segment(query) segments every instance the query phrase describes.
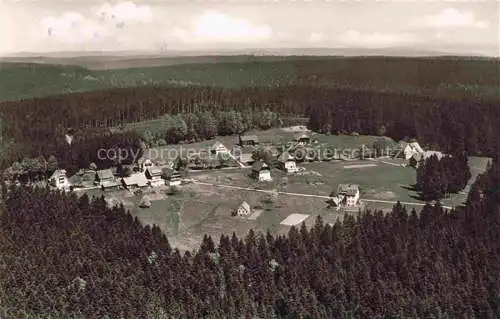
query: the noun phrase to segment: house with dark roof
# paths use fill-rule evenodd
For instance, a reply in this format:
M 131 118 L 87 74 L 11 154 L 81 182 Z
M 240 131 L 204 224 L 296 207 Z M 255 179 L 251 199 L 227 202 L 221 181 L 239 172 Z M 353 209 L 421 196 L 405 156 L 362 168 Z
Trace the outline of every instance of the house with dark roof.
M 242 146 L 255 146 L 259 144 L 259 140 L 257 136 L 255 135 L 240 135 L 239 138 L 239 145 Z
M 271 181 L 272 179 L 270 172 L 270 168 L 264 161 L 260 160 L 255 162 L 252 166 L 252 172 L 251 174 L 252 178 L 258 179 L 260 181 Z
M 355 206 L 359 203 L 360 195 L 359 186 L 356 184 L 339 184 L 338 187 L 337 192 L 332 194 L 332 198 L 337 206 L 345 206 L 350 207 Z
M 144 173 L 135 173 L 128 177 L 126 177 L 122 178 L 122 184 L 125 188 L 131 190 L 129 189 L 140 188 L 145 187 L 149 185 L 149 181 L 146 177 Z
M 294 173 L 298 171 L 294 157 L 287 152 L 283 152 L 278 158 L 279 167 L 284 170 L 288 173 Z
M 104 170 L 100 170 L 95 173 L 95 179 L 94 184 L 106 188 L 110 188 L 120 186 L 120 184 L 115 178 L 111 169 L 106 169 Z
M 145 174 L 146 178 L 148 179 L 151 186 L 158 186 L 165 185 L 165 182 L 162 177 L 162 168 L 157 166 L 153 166 L 146 169 Z

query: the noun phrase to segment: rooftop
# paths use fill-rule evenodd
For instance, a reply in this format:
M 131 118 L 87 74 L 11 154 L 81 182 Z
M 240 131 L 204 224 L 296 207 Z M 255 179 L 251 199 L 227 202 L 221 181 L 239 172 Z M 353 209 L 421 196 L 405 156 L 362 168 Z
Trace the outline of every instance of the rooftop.
M 240 135 L 240 140 L 243 141 L 258 141 L 258 137 L 255 135 Z
M 114 177 L 114 176 L 111 169 L 104 169 L 106 170 L 101 170 L 97 171 L 97 174 L 100 180 L 113 179 Z
M 252 169 L 255 171 L 260 171 L 264 169 L 268 169 L 269 167 L 264 161 L 260 160 L 258 161 L 257 161 L 252 165 Z
M 162 168 L 157 166 L 152 166 L 154 167 L 148 168 L 149 172 L 152 176 L 157 176 L 162 174 Z
M 245 201 L 243 201 L 240 205 L 239 207 L 243 207 L 245 210 L 250 211 L 251 209 L 250 210 L 250 205 Z
M 337 193 L 349 196 L 354 196 L 359 190 L 359 185 L 355 184 L 339 184 Z
M 144 174 L 140 173 L 136 174 L 134 174 L 129 177 L 127 177 L 123 178 L 123 182 L 124 181 L 126 185 L 134 185 L 143 186 L 147 185 L 148 181 Z

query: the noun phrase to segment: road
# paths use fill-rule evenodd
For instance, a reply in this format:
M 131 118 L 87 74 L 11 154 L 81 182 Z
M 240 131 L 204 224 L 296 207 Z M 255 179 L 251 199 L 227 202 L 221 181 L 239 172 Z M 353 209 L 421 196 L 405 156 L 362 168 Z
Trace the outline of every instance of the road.
M 230 185 L 216 184 L 201 182 L 194 180 L 193 183 L 201 185 L 226 188 L 242 190 L 259 192 L 266 193 L 276 193 L 284 195 L 305 197 L 327 199 L 331 198 L 328 196 L 322 195 L 308 194 L 287 192 L 283 192 L 279 191 L 277 192 L 269 190 L 263 190 L 251 188 L 242 187 L 234 186 Z M 363 198 L 362 201 L 367 202 L 380 203 L 393 204 L 393 205 L 397 203 L 397 201 L 389 201 L 385 200 L 369 199 Z M 425 203 L 409 202 L 399 202 L 403 205 L 425 206 Z M 445 209 L 452 209 L 452 207 L 446 206 L 441 206 Z

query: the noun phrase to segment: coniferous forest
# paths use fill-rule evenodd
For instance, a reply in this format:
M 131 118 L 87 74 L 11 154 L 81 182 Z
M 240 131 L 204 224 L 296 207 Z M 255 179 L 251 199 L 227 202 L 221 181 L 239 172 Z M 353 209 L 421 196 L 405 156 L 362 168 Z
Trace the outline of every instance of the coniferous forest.
M 62 167 L 86 167 L 93 159 L 78 161 L 74 158 L 87 158 L 89 153 L 97 153 L 96 147 L 103 140 L 115 139 L 113 145 L 127 145 L 130 150 L 137 151 L 137 145 L 142 141 L 160 144 L 210 138 L 217 134 L 225 135 L 243 132 L 251 128 L 267 128 L 280 124 L 279 115 L 308 116 L 310 129 L 317 132 L 337 134 L 354 133 L 374 135 L 382 133 L 396 140 L 415 138 L 423 145 L 446 152 L 465 152 L 469 155 L 492 156 L 500 126 L 500 106 L 498 102 L 474 99 L 434 98 L 416 95 L 333 89 L 315 86 L 289 86 L 281 87 L 222 88 L 218 87 L 148 87 L 115 89 L 0 103 L 0 129 L 3 155 L 0 161 L 0 168 L 5 168 L 27 157 L 32 158 L 55 156 Z M 163 118 L 164 122 L 156 131 L 132 132 L 109 130 L 133 122 Z M 71 147 L 72 158 L 67 158 L 68 144 L 64 142 L 64 135 L 68 128 L 73 128 L 76 142 Z M 97 160 L 96 165 L 103 168 L 111 164 Z
M 448 212 L 439 206 L 426 206 L 420 211 L 409 211 L 398 203 L 387 216 L 378 211 L 368 211 L 356 217 L 348 215 L 333 225 L 325 224 L 319 217 L 312 228 L 292 227 L 287 236 L 255 233 L 251 231 L 245 238 L 224 235 L 219 238 L 206 237 L 197 252 L 182 254 L 171 246 L 158 227 L 143 226 L 122 207 L 108 208 L 103 198 L 92 199 L 38 189 L 3 185 L 0 224 L 0 246 L 1 250 L 0 295 L 1 318 L 497 318 L 500 314 L 500 161 L 495 157 L 486 173 L 479 176 L 473 185 L 466 205 Z
M 471 174 L 467 157 L 464 153 L 460 154 L 449 155 L 439 159 L 436 155 L 432 155 L 429 159 L 423 160 L 417 168 L 417 177 L 416 188 L 420 193 L 422 199 L 427 201 L 432 200 L 437 200 L 442 198 L 448 193 L 457 193 L 465 188 L 471 177 Z
M 103 198 L 78 197 L 73 193 L 60 193 L 41 188 L 0 184 L 0 318 L 450 318 L 500 318 L 500 166 L 498 138 L 500 131 L 500 103 L 475 97 L 431 97 L 424 94 L 390 93 L 333 88 L 306 81 L 300 85 L 232 88 L 194 86 L 186 87 L 142 87 L 105 90 L 0 103 L 0 169 L 24 181 L 46 178 L 56 168 L 65 168 L 71 174 L 94 163 L 98 169 L 121 164 L 97 157 L 99 149 L 126 149 L 138 155 L 147 147 L 209 139 L 217 135 L 239 134 L 253 128 L 264 129 L 280 125 L 285 117 L 309 117 L 309 129 L 320 133 L 385 135 L 397 141 L 415 138 L 427 148 L 453 154 L 440 159 L 432 156 L 418 167 L 416 186 L 424 200 L 435 200 L 464 189 L 471 175 L 466 156 L 476 155 L 494 157 L 488 168 L 472 185 L 465 205 L 446 211 L 438 204 L 425 206 L 421 211 L 409 210 L 398 203 L 388 215 L 376 210 L 346 216 L 331 226 L 318 217 L 313 228 L 292 227 L 286 236 L 249 232 L 244 239 L 228 233 L 218 238 L 205 237 L 198 250 L 184 253 L 172 247 L 158 226 L 143 225 L 122 206 L 110 208 Z M 143 130 L 129 129 L 134 122 L 159 120 L 157 124 Z

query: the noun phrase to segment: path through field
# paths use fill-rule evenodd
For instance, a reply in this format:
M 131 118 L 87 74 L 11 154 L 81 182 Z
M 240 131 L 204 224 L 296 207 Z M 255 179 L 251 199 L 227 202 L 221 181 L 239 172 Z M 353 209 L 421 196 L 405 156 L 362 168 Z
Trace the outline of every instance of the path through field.
M 229 185 L 216 184 L 201 182 L 194 180 L 195 184 L 208 186 L 219 187 L 242 190 L 259 192 L 266 193 L 276 193 L 275 191 L 269 190 L 263 190 L 251 188 L 241 187 Z M 329 196 L 309 194 L 298 193 L 284 192 L 278 191 L 277 193 L 279 194 L 292 196 L 309 197 L 326 199 L 330 199 Z M 398 201 L 389 201 L 383 200 L 369 199 L 363 198 L 362 201 L 367 202 L 379 203 L 396 204 Z M 403 205 L 425 206 L 425 203 L 409 202 L 399 202 Z M 452 207 L 446 206 L 441 206 L 445 209 L 452 209 Z

